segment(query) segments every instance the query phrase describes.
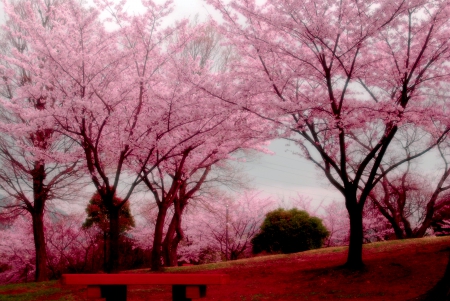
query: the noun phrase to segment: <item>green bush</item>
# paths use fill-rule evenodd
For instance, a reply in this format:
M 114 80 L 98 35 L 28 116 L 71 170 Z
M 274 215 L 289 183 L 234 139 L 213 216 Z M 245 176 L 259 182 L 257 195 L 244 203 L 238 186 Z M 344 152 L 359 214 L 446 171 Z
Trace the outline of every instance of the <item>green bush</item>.
M 293 253 L 321 247 L 324 239 L 330 234 L 322 223 L 321 219 L 315 217 L 311 217 L 307 212 L 296 209 L 285 210 L 280 208 L 266 214 L 266 217 L 261 226 L 260 232 L 253 238 L 251 242 L 253 246 L 253 253 L 256 254 L 265 251 L 271 253 Z

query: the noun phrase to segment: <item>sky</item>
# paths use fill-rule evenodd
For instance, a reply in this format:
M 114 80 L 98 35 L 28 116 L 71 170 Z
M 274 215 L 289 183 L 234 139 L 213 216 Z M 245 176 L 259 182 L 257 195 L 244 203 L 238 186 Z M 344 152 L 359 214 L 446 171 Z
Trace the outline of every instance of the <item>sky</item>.
M 283 139 L 278 139 L 271 142 L 268 148 L 275 154 L 259 154 L 255 158 L 251 158 L 245 163 L 241 163 L 244 171 L 247 175 L 255 189 L 259 190 L 265 195 L 272 196 L 278 200 L 283 200 L 288 203 L 291 198 L 297 198 L 300 193 L 304 198 L 312 200 L 316 203 L 323 201 L 327 202 L 341 199 L 339 192 L 328 184 L 323 178 L 323 173 L 316 169 L 312 162 L 308 161 L 297 154 L 299 148 Z

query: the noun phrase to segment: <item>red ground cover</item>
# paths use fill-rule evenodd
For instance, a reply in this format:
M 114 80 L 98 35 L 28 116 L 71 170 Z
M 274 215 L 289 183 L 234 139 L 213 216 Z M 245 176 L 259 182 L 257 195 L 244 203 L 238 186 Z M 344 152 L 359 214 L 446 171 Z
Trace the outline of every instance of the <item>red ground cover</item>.
M 168 269 L 168 272 L 187 273 L 227 273 L 232 277 L 229 285 L 209 286 L 205 300 L 229 301 L 301 300 L 407 300 L 423 293 L 434 285 L 443 274 L 449 255 L 450 237 L 385 242 L 366 245 L 364 251 L 365 271 L 352 272 L 339 267 L 345 262 L 346 248 L 332 248 L 316 250 L 288 255 L 266 256 L 226 263 Z M 129 301 L 149 300 L 158 301 L 171 301 L 171 287 L 166 285 L 141 286 L 129 286 Z M 63 300 L 67 297 L 71 300 L 85 300 L 85 288 L 81 286 L 61 288 L 65 291 L 38 300 Z

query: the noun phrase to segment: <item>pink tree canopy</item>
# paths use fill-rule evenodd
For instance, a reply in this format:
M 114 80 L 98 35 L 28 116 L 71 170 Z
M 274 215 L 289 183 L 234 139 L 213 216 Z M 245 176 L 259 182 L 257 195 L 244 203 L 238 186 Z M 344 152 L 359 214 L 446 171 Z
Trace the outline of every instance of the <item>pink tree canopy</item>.
M 123 3 L 113 5 L 107 1 L 96 1 L 92 7 L 82 6 L 73 1 L 66 1 L 46 13 L 51 16 L 49 28 L 34 25 L 37 15 L 32 15 L 30 20 L 21 20 L 13 10 L 9 10 L 10 18 L 19 23 L 23 31 L 14 33 L 28 42 L 29 51 L 7 59 L 9 63 L 18 66 L 33 76 L 34 80 L 21 86 L 13 100 L 14 108 L 34 124 L 52 125 L 57 133 L 70 139 L 77 145 L 68 152 L 61 152 L 52 155 L 61 161 L 82 160 L 84 169 L 105 204 L 110 216 L 110 271 L 117 267 L 118 211 L 130 198 L 137 185 L 156 175 L 163 182 L 172 176 L 174 181 L 169 190 L 161 192 L 174 196 L 178 192 L 180 180 L 185 181 L 200 169 L 205 169 L 220 160 L 228 158 L 229 154 L 239 148 L 255 148 L 270 135 L 269 127 L 260 123 L 247 112 L 237 111 L 231 105 L 217 105 L 209 95 L 186 79 L 193 77 L 200 79 L 209 77 L 208 68 L 196 58 L 186 58 L 178 55 L 192 39 L 196 38 L 201 30 L 188 26 L 185 21 L 164 28 L 162 21 L 171 11 L 171 2 L 159 5 L 151 1 L 144 2 L 145 9 L 142 14 L 133 15 L 126 12 Z M 28 98 L 38 99 L 44 104 L 41 110 L 29 111 Z M 109 11 L 109 16 L 104 22 L 100 17 L 101 11 Z M 123 201 L 115 204 L 112 198 L 117 192 Z M 173 205 L 171 200 L 165 206 Z M 114 26 L 106 29 L 106 24 Z M 48 154 L 42 150 L 43 157 Z
M 229 78 L 213 79 L 224 84 L 219 88 L 211 83 L 198 83 L 222 101 L 252 112 L 266 120 L 271 120 L 283 127 L 286 138 L 296 142 L 304 157 L 312 161 L 324 174 L 333 186 L 343 194 L 350 217 L 350 247 L 346 265 L 351 268 L 361 268 L 363 235 L 362 212 L 369 193 L 381 178 L 379 167 L 398 129 L 408 124 L 426 129 L 432 138 L 417 152 L 396 161 L 388 172 L 406 161 L 421 155 L 442 139 L 448 128 L 448 120 L 444 113 L 447 109 L 444 96 L 448 81 L 449 6 L 447 1 L 340 1 L 331 0 L 311 1 L 267 1 L 261 6 L 256 1 L 236 0 L 226 4 L 218 0 L 207 1 L 221 12 L 225 22 L 217 27 L 236 48 L 241 59 L 234 67 Z

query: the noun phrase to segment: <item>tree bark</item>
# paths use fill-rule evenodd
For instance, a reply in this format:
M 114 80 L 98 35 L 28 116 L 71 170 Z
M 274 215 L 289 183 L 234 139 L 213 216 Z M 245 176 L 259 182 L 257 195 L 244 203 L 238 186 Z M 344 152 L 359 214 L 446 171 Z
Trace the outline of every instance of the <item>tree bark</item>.
M 184 234 L 181 227 L 182 214 L 187 204 L 187 200 L 174 200 L 174 213 L 165 238 L 162 246 L 163 248 L 164 260 L 165 266 L 177 266 L 178 262 L 178 258 L 177 253 L 178 246 L 184 237 Z
M 162 245 L 162 249 L 164 261 L 164 266 L 168 267 L 178 266 L 178 260 L 177 251 L 179 243 L 182 239 L 182 236 L 179 235 L 176 230 L 178 222 L 178 220 L 174 215 L 169 226 L 166 236 Z
M 103 270 L 106 271 L 107 271 L 108 267 L 107 258 L 107 232 L 105 231 L 103 231 Z
M 109 250 L 108 267 L 106 272 L 111 273 L 118 271 L 119 267 L 119 239 L 120 233 L 119 216 L 119 212 L 120 208 L 116 206 L 111 206 L 109 209 L 110 218 L 109 239 L 110 241 L 109 246 Z
M 172 249 L 173 245 L 174 237 L 176 234 L 176 214 L 174 214 L 169 225 L 168 229 L 163 242 L 162 245 L 162 251 L 164 262 L 165 267 L 176 266 L 178 262 L 174 262 L 173 254 Z
M 153 244 L 151 256 L 151 269 L 155 271 L 161 270 L 162 266 L 161 258 L 162 256 L 162 240 L 163 236 L 164 224 L 167 213 L 167 209 L 168 209 L 166 205 L 162 204 L 159 207 L 155 229 Z
M 170 260 L 171 266 L 177 266 L 178 264 L 178 248 L 179 244 L 183 238 L 183 236 L 177 233 L 172 242 L 172 244 L 170 252 Z
M 33 206 L 29 205 L 28 208 L 32 216 L 34 242 L 35 246 L 35 265 L 36 263 L 35 278 L 36 282 L 44 281 L 48 280 L 47 267 L 47 256 L 45 238 L 44 225 L 43 220 L 45 205 L 47 198 L 47 191 L 44 182 L 46 176 L 45 167 L 43 163 L 39 161 L 35 161 L 34 168 L 31 172 L 33 180 L 33 192 L 34 204 Z
M 32 215 L 33 227 L 33 231 L 35 250 L 35 262 L 36 266 L 35 275 L 35 282 L 48 281 L 47 268 L 47 256 L 45 240 L 43 217 L 43 212 L 33 212 Z
M 350 234 L 349 249 L 348 253 L 347 260 L 344 266 L 347 268 L 354 270 L 361 270 L 364 266 L 362 258 L 363 234 L 363 224 L 362 209 L 359 205 L 356 200 L 356 195 L 346 195 L 346 206 L 349 214 L 350 224 Z
M 177 252 L 179 244 L 183 238 L 183 234 L 176 230 L 181 227 L 181 226 L 178 218 L 174 215 L 165 238 L 162 246 L 163 250 L 164 262 L 165 266 L 169 267 L 178 266 L 178 254 Z

